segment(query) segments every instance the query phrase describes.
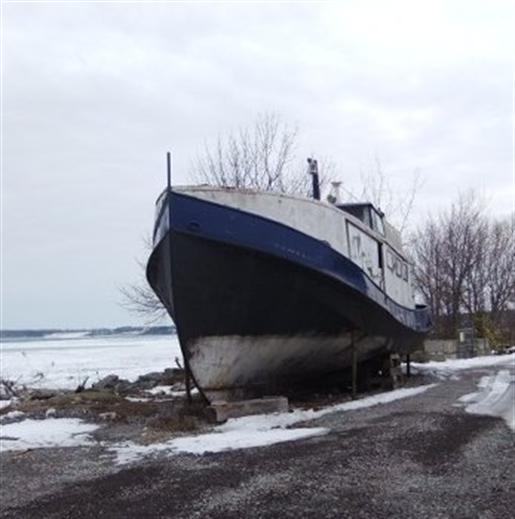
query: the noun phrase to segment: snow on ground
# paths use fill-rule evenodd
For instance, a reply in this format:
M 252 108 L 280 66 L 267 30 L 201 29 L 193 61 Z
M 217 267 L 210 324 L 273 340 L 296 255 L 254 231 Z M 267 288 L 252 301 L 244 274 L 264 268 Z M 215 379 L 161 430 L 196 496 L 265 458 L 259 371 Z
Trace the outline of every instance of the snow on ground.
M 509 370 L 499 370 L 497 373 L 489 376 L 482 377 L 478 385 L 479 391 L 464 396 L 459 399 L 459 402 L 465 405 L 465 409 L 468 413 L 501 417 L 505 420 L 509 427 L 515 432 L 515 375 L 511 374 Z
M 4 409 L 2 408 L 7 407 L 12 404 L 12 400 L 0 400 L 0 409 Z
M 117 464 L 124 464 L 133 462 L 147 456 L 152 456 L 162 452 L 169 454 L 185 453 L 202 454 L 208 452 L 213 452 L 263 446 L 310 437 L 327 433 L 329 429 L 323 428 L 308 428 L 284 429 L 267 425 L 265 429 L 260 429 L 251 420 L 243 424 L 233 425 L 233 430 L 222 430 L 216 428 L 215 432 L 192 436 L 180 437 L 166 442 L 142 445 L 131 442 L 115 445 L 110 448 L 117 453 Z
M 0 425 L 0 452 L 49 447 L 69 447 L 86 446 L 94 444 L 88 434 L 99 426 L 86 423 L 79 419 L 61 418 L 48 418 L 43 420 L 26 419 L 20 422 Z
M 149 402 L 153 400 L 151 398 L 137 397 L 126 396 L 125 398 L 127 401 L 134 402 Z
M 63 340 L 45 340 L 0 342 L 1 366 L 1 377 L 30 387 L 74 389 L 88 376 L 88 384 L 94 383 L 106 375 L 114 373 L 121 378 L 135 380 L 139 375 L 153 371 L 160 371 L 173 366 L 175 357 L 181 358 L 180 347 L 176 336 L 136 337 L 106 337 Z
M 435 375 L 440 378 L 445 378 L 450 377 L 457 372 L 467 369 L 482 368 L 506 364 L 515 366 L 515 354 L 509 354 L 505 355 L 497 355 L 483 356 L 465 359 L 450 359 L 443 361 L 432 361 L 424 363 L 418 363 L 412 362 L 411 365 L 414 373 L 418 372 L 422 372 Z
M 52 340 L 16 341 L 1 343 L 1 377 L 32 387 L 61 388 L 73 389 L 88 376 L 90 384 L 111 373 L 133 381 L 141 374 L 162 370 L 173 365 L 175 357 L 181 357 L 177 336 L 155 337 L 121 337 L 75 338 Z M 176 438 L 166 442 L 145 446 L 129 442 L 106 446 L 115 449 L 119 463 L 125 463 L 162 451 L 172 454 L 182 452 L 199 454 L 234 449 L 262 446 L 327 433 L 327 429 L 316 427 L 291 427 L 298 423 L 318 418 L 328 413 L 356 410 L 416 395 L 433 387 L 429 385 L 415 388 L 404 388 L 317 410 L 298 410 L 288 413 L 245 417 L 231 420 L 206 434 Z M 19 423 L 3 424 L 1 436 L 20 438 L 16 440 L 2 439 L 1 450 L 8 450 L 41 447 L 88 445 L 91 441 L 88 434 L 98 426 L 75 419 L 49 418 L 45 420 L 25 420 Z M 477 412 L 502 416 L 513 426 L 513 408 L 508 405 L 514 402 L 514 380 L 508 381 L 505 369 L 501 370 L 494 379 L 484 378 L 478 392 L 464 399 L 468 412 Z M 515 364 L 515 354 L 412 364 L 414 371 L 433 373 L 445 378 L 465 369 Z M 149 393 L 173 394 L 171 387 L 157 387 Z M 1 407 L 9 401 L 0 401 Z
M 160 452 L 202 454 L 206 452 L 213 452 L 269 445 L 324 434 L 330 431 L 325 428 L 316 427 L 306 428 L 288 428 L 295 424 L 319 418 L 329 413 L 356 410 L 387 403 L 422 393 L 436 385 L 432 384 L 413 388 L 404 388 L 379 394 L 348 402 L 331 406 L 317 410 L 296 410 L 292 412 L 250 416 L 228 420 L 225 424 L 215 427 L 212 432 L 198 435 L 175 438 L 166 442 L 144 445 L 139 445 L 132 442 L 127 442 L 112 446 L 116 453 L 118 463 L 123 464 L 135 461 L 145 456 L 150 456 Z

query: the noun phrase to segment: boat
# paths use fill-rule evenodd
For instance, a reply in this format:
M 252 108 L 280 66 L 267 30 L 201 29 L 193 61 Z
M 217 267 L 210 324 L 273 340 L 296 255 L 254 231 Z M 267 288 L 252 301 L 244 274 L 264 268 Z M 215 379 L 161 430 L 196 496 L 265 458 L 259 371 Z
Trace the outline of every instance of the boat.
M 203 185 L 167 187 L 157 199 L 152 251 L 147 264 L 147 280 L 175 323 L 186 369 L 201 393 L 209 402 L 234 400 L 278 394 L 289 386 L 326 377 L 349 368 L 354 361 L 362 365 L 384 357 L 390 353 L 409 354 L 418 348 L 432 325 L 428 309 L 414 302 L 414 268 L 404 251 L 399 233 L 387 222 L 383 213 L 371 203 L 340 203 L 334 196 L 330 202 L 321 200 L 315 160 L 309 164 L 313 178 L 313 198 L 257 190 Z

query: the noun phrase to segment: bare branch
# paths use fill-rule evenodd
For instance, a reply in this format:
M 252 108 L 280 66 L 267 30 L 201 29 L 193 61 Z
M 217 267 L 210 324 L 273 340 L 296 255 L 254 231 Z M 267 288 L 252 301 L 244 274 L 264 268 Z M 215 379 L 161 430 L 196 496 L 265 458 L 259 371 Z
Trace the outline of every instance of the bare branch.
M 202 156 L 198 157 L 191 174 L 195 180 L 217 186 L 227 187 L 229 186 L 246 189 L 254 189 L 284 193 L 307 195 L 310 179 L 304 166 L 304 160 L 297 160 L 295 147 L 298 134 L 297 128 L 283 122 L 277 114 L 265 113 L 258 116 L 254 124 L 219 138 L 214 151 L 206 145 Z M 325 183 L 325 168 L 320 168 L 321 176 L 321 184 Z
M 492 335 L 492 327 L 498 331 L 506 327 L 503 323 L 510 301 L 515 299 L 515 238 L 510 221 L 498 221 L 488 216 L 484 202 L 473 192 L 462 194 L 449 210 L 432 217 L 417 233 L 412 242 L 418 268 L 416 272 L 419 290 L 425 297 L 432 311 L 437 333 L 453 337 L 464 313 L 473 317 L 479 332 Z

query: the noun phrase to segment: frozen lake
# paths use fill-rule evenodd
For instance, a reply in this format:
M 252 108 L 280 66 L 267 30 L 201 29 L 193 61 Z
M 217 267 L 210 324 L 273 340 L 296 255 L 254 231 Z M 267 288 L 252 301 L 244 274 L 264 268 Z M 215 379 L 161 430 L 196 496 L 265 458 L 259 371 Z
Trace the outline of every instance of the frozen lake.
M 121 378 L 135 380 L 139 375 L 176 366 L 175 358 L 183 359 L 176 334 L 168 336 L 132 336 L 100 337 L 96 338 L 75 336 L 46 339 L 1 342 L 1 377 L 32 387 L 47 388 L 62 388 L 75 389 L 80 382 L 89 376 L 88 385 L 112 373 L 116 374 Z

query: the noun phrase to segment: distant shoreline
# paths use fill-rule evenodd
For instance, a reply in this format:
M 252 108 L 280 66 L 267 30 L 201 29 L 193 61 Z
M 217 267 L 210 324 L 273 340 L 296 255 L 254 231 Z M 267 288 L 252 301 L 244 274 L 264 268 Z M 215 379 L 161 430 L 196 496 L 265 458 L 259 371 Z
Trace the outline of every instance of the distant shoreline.
M 60 329 L 56 328 L 42 329 L 34 329 L 0 330 L 0 342 L 7 340 L 22 339 L 75 339 L 116 336 L 123 335 L 137 336 L 160 335 L 172 335 L 176 334 L 176 329 L 174 325 L 168 326 L 127 326 L 112 328 L 72 329 Z

